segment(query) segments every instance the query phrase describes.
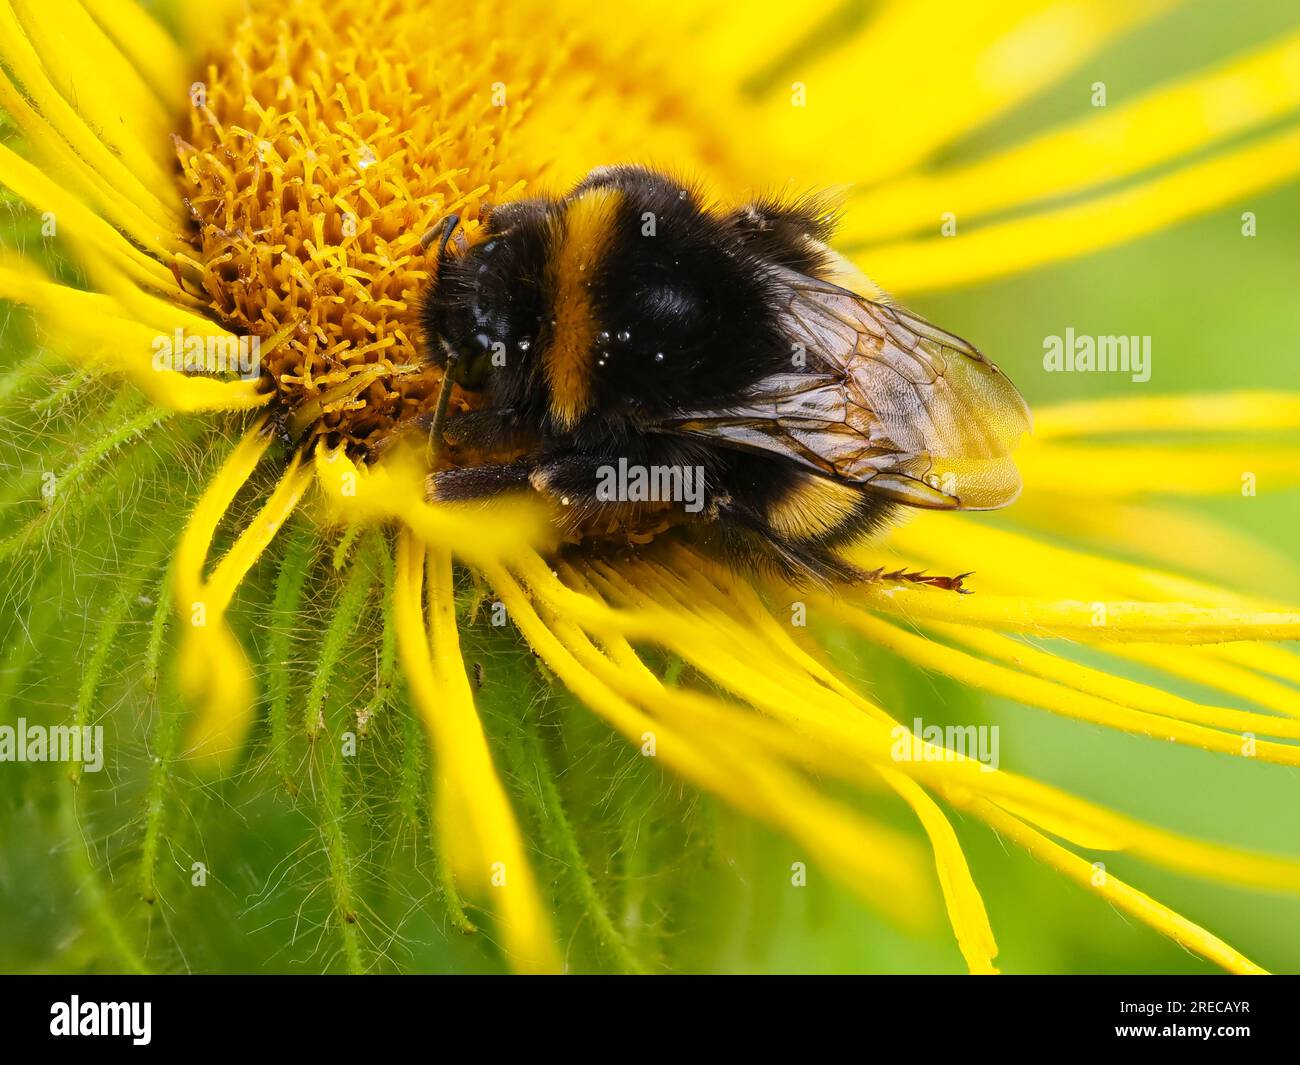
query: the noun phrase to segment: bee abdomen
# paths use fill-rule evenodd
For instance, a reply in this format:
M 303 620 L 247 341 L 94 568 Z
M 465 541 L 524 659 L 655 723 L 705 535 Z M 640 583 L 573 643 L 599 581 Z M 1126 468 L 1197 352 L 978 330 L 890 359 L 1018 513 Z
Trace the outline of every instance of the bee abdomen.
M 797 542 L 822 542 L 836 539 L 852 530 L 860 521 L 865 496 L 861 489 L 811 474 L 799 472 L 782 492 L 767 503 L 764 516 L 770 529 L 781 538 Z

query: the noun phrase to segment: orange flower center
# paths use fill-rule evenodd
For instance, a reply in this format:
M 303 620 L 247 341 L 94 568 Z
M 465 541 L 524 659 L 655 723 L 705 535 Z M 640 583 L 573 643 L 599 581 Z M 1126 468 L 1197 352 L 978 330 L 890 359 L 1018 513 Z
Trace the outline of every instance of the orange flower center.
M 527 0 L 495 14 L 490 35 L 465 7 L 417 5 L 391 0 L 360 6 L 338 0 L 260 5 L 237 26 L 232 41 L 193 88 L 188 130 L 176 139 L 204 288 L 215 311 L 235 333 L 260 338 L 265 386 L 276 391 L 282 419 L 295 432 L 366 450 L 434 401 L 440 374 L 426 362 L 418 325 L 419 300 L 430 279 L 431 255 L 420 238 L 450 212 L 473 218 L 481 205 L 517 197 L 539 182 L 558 190 L 595 165 L 639 157 L 652 124 L 693 141 L 697 160 L 715 157 L 719 139 L 690 114 L 689 86 L 677 86 L 635 51 L 603 53 L 571 13 Z

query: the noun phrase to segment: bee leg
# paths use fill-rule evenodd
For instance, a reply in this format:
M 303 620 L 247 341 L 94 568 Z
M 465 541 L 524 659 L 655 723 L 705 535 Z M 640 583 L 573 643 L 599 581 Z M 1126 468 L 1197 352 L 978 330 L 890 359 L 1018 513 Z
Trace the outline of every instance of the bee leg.
M 486 464 L 448 469 L 432 473 L 427 480 L 427 497 L 430 501 L 447 502 L 488 498 L 502 492 L 530 488 L 551 499 L 562 508 L 562 523 L 576 526 L 599 510 L 609 508 L 612 504 L 601 501 L 597 495 L 598 469 L 608 461 L 592 456 L 565 455 L 556 457 L 539 465 L 534 461 L 523 459 L 504 464 Z
M 964 581 L 974 571 L 969 571 L 953 576 L 931 575 L 918 571 L 899 570 L 892 572 L 885 572 L 879 569 L 869 575 L 871 579 L 921 584 L 963 594 L 972 594 L 972 589 L 964 588 Z
M 508 449 L 521 442 L 521 431 L 517 425 L 516 414 L 513 408 L 486 408 L 448 415 L 443 426 L 443 438 L 449 445 L 479 450 Z
M 439 444 L 488 452 L 512 449 L 525 443 L 524 434 L 517 424 L 514 410 L 509 408 L 486 408 L 481 410 L 446 414 L 441 425 Z M 379 459 L 406 434 L 420 432 L 431 433 L 436 411 L 427 411 L 403 422 L 398 430 L 388 434 L 369 447 L 371 460 Z
M 430 474 L 427 480 L 426 497 L 433 502 L 452 502 L 489 498 L 503 492 L 530 488 L 529 475 L 532 469 L 531 464 L 523 461 L 504 464 L 488 464 L 443 470 Z
M 553 521 L 568 534 L 598 531 L 599 535 L 638 530 L 642 521 L 676 521 L 685 507 L 691 514 L 697 513 L 696 504 L 685 500 L 656 500 L 628 498 L 621 494 L 617 481 L 618 459 L 606 456 L 568 453 L 550 457 L 536 467 L 529 478 L 532 486 L 554 504 Z M 698 512 L 702 515 L 707 512 L 709 500 L 704 495 L 705 485 L 699 484 Z
M 579 455 L 564 455 L 551 458 L 532 471 L 530 481 L 535 490 L 552 500 L 559 508 L 558 521 L 566 528 L 577 529 L 600 509 L 618 505 L 601 501 L 597 496 L 598 472 L 602 465 L 609 466 L 608 459 Z

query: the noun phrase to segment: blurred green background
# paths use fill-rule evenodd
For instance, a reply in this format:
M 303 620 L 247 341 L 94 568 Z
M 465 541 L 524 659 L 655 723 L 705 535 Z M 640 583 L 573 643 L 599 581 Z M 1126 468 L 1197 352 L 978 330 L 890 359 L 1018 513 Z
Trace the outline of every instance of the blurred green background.
M 262 728 L 233 779 L 202 782 L 170 758 L 180 709 L 166 664 L 175 640 L 159 621 L 165 563 L 195 495 L 234 437 L 183 418 L 152 424 L 142 402 L 41 355 L 26 315 L 0 308 L 0 610 L 2 720 L 65 721 L 76 706 L 105 727 L 110 766 L 74 789 L 61 765 L 0 765 L 0 971 L 342 971 L 348 949 L 376 971 L 497 971 L 501 965 L 487 933 L 461 934 L 449 913 L 427 827 L 422 747 L 398 686 L 351 762 L 341 765 L 326 753 L 372 685 L 383 658 L 381 567 L 323 706 L 327 739 L 310 746 L 298 728 L 278 747 Z M 575 970 L 964 972 L 946 921 L 905 933 L 863 908 L 848 891 L 815 874 L 803 891 L 788 887 L 799 847 L 664 776 L 552 685 L 514 635 L 468 619 L 475 590 L 463 581 L 466 660 L 481 667 L 480 707 L 531 839 L 543 883 L 557 895 L 560 944 Z M 1035 405 L 1099 395 L 1300 385 L 1300 185 L 1291 185 L 1124 247 L 993 284 L 912 301 L 914 308 L 992 353 Z M 1300 777 L 1295 769 L 1237 761 L 1054 718 L 922 673 L 844 635 L 829 635 L 842 666 L 903 718 L 1001 725 L 1001 763 L 1160 825 L 1217 840 L 1300 855 Z M 1048 871 L 983 827 L 954 817 L 1002 949 L 997 963 L 1008 972 L 1214 972 L 1215 968 Z M 1112 103 L 1300 25 L 1294 3 L 1195 3 L 1127 37 L 1012 117 L 970 137 L 951 154 L 972 156 L 1079 114 L 1091 81 L 1106 81 Z M 232 621 L 262 673 L 263 707 L 277 696 L 299 712 L 317 667 L 319 628 L 328 623 L 348 571 L 333 568 L 334 541 L 312 545 L 309 524 L 295 521 L 271 555 L 296 548 L 315 559 L 294 612 L 268 558 L 238 596 Z M 1113 854 L 1107 867 L 1277 972 L 1300 972 L 1300 901 L 1195 881 Z M 1137 387 L 1121 376 L 1043 373 L 1042 338 L 1071 326 L 1079 333 L 1152 335 L 1153 380 Z M 1257 498 L 1211 500 L 1202 509 L 1294 557 L 1300 525 L 1300 493 L 1262 490 Z M 42 248 L 37 221 L 6 199 L 0 232 L 7 247 Z M 588 890 L 600 897 L 627 950 L 605 946 L 582 902 Z M 109 428 L 134 421 L 108 463 L 93 462 Z M 141 862 L 153 848 L 157 901 L 141 901 Z M 41 502 L 41 475 L 53 469 L 75 489 Z M 1240 211 L 1257 213 L 1258 237 L 1241 238 Z M 1185 684 L 1178 692 L 1229 706 L 1231 700 Z M 193 862 L 207 865 L 207 886 L 191 887 Z M 349 946 L 335 912 L 354 910 Z

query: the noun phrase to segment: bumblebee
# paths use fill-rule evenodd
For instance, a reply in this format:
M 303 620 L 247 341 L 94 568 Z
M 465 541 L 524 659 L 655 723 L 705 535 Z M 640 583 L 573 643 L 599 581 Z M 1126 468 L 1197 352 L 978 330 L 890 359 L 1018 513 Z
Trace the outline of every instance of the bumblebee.
M 706 206 L 696 191 L 648 168 L 623 166 L 596 169 L 563 198 L 519 200 L 492 208 L 471 240 L 451 241 L 451 219 L 437 253 L 436 276 L 420 307 L 428 357 L 444 370 L 443 394 L 431 415 L 433 447 L 497 457 L 434 471 L 428 482 L 431 500 L 463 500 L 529 488 L 553 500 L 558 523 L 573 536 L 683 526 L 736 561 L 768 562 L 789 578 L 822 581 L 862 577 L 836 550 L 878 529 L 899 506 L 942 509 L 993 509 L 1014 501 L 1021 484 L 1010 455 L 1029 423 L 1027 406 L 1009 380 L 971 345 L 891 303 L 828 246 L 835 218 L 823 200 L 762 200 L 728 211 Z M 665 498 L 625 472 L 681 471 Z M 471 408 L 443 417 L 453 382 Z

